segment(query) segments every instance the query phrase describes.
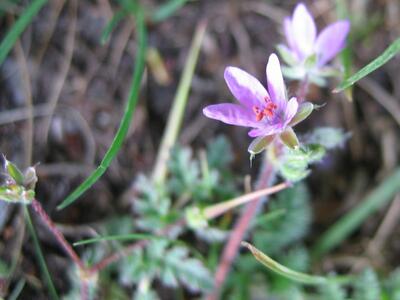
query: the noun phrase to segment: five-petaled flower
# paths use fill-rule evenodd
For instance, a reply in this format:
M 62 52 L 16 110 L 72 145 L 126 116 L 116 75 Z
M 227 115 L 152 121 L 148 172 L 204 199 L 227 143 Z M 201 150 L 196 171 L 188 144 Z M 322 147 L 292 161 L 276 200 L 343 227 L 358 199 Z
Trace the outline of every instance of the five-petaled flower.
M 303 3 L 299 3 L 295 8 L 292 17 L 286 17 L 284 21 L 284 31 L 287 42 L 287 47 L 282 45 L 278 47 L 280 53 L 282 57 L 292 68 L 284 70 L 286 75 L 295 79 L 304 79 L 304 76 L 309 75 L 318 83 L 318 78 L 335 74 L 331 68 L 323 67 L 331 60 L 345 47 L 345 41 L 350 29 L 350 22 L 347 20 L 341 20 L 329 25 L 325 28 L 317 35 L 316 25 L 312 16 Z
M 252 144 L 254 146 L 248 150 L 252 153 L 258 153 L 263 149 L 279 135 L 282 141 L 287 145 L 291 147 L 295 147 L 299 144 L 297 138 L 291 127 L 303 120 L 313 111 L 313 106 L 310 102 L 305 102 L 299 105 L 297 100 L 294 96 L 288 101 L 287 94 L 281 71 L 279 60 L 275 54 L 271 54 L 269 58 L 266 70 L 268 85 L 268 92 L 256 78 L 241 69 L 234 67 L 227 67 L 224 74 L 226 82 L 231 92 L 239 102 L 239 104 L 226 103 L 207 106 L 203 110 L 204 115 L 210 118 L 218 120 L 228 124 L 253 128 L 249 132 L 249 136 L 257 138 Z

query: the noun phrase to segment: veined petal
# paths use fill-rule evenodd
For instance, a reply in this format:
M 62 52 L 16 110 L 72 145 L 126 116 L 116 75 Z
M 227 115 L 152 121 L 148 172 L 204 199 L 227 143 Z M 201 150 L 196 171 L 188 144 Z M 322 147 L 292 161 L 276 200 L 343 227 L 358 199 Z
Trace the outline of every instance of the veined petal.
M 303 58 L 308 56 L 312 54 L 316 37 L 316 27 L 312 16 L 303 3 L 299 3 L 296 7 L 293 14 L 292 23 L 293 36 L 297 47 L 298 47 L 298 51 L 302 54 Z
M 272 125 L 267 125 L 263 127 L 255 128 L 249 131 L 248 134 L 251 137 L 266 136 L 273 135 L 282 131 L 282 126 L 279 124 L 276 124 Z
M 284 127 L 286 127 L 290 122 L 296 114 L 298 109 L 298 103 L 296 98 L 294 97 L 292 97 L 287 104 L 285 112 L 285 116 Z
M 264 99 L 268 94 L 268 93 L 261 83 L 254 77 L 248 73 L 238 68 L 234 67 L 228 67 L 225 69 L 224 76 L 225 80 L 230 90 L 237 100 L 250 109 L 254 106 L 258 106 L 264 103 Z
M 203 113 L 206 117 L 218 120 L 223 122 L 227 124 L 234 125 L 249 127 L 255 127 L 259 124 L 256 122 L 254 114 L 249 110 L 247 108 L 240 105 L 228 103 L 224 103 L 220 104 L 212 105 L 208 106 L 203 109 Z
M 286 88 L 283 79 L 280 65 L 278 57 L 274 53 L 270 55 L 267 65 L 266 70 L 267 79 L 268 83 L 268 90 L 270 94 L 271 99 L 274 103 L 278 105 L 278 110 L 286 106 Z
M 318 65 L 321 66 L 325 64 L 335 56 L 342 50 L 345 45 L 345 40 L 349 32 L 350 28 L 350 22 L 346 20 L 341 20 L 343 21 L 338 21 L 326 27 L 319 35 L 316 41 L 315 46 L 315 51 L 318 56 Z

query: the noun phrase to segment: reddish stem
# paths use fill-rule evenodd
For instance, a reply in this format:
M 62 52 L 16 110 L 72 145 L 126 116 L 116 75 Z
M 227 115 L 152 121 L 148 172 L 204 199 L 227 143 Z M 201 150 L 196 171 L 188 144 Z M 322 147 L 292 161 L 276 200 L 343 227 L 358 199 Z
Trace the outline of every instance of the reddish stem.
M 32 202 L 32 206 L 34 210 L 52 233 L 58 242 L 64 249 L 73 261 L 78 265 L 80 269 L 85 270 L 85 266 L 79 257 L 70 245 L 66 240 L 64 236 L 47 214 L 40 203 L 40 202 L 35 199 Z
M 247 204 L 240 218 L 237 222 L 223 251 L 222 257 L 216 271 L 214 279 L 215 281 L 215 287 L 213 292 L 207 298 L 207 300 L 216 300 L 219 296 L 221 289 L 235 257 L 245 234 L 249 226 L 251 221 L 256 213 L 261 202 L 262 197 Z M 257 185 L 257 189 L 260 189 L 270 185 L 275 175 L 274 169 L 271 164 L 267 164 L 262 172 L 262 173 Z

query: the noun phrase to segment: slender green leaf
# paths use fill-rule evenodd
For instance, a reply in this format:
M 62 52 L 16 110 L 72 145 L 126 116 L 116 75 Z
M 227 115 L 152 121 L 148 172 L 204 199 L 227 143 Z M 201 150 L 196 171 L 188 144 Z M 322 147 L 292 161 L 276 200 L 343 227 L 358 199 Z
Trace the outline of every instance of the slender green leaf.
M 188 1 L 186 0 L 170 0 L 156 9 L 151 16 L 151 20 L 154 22 L 160 22 L 166 19 L 172 15 Z
M 102 236 L 94 238 L 79 241 L 74 243 L 73 245 L 76 246 L 83 245 L 100 242 L 105 241 L 121 241 L 130 240 L 150 240 L 157 239 L 155 240 L 164 239 L 168 239 L 160 236 L 156 236 L 148 234 L 124 234 L 122 235 L 118 235 Z
M 275 261 L 256 248 L 250 244 L 246 242 L 242 242 L 242 246 L 246 247 L 253 255 L 256 259 L 270 270 L 287 278 L 303 284 L 312 285 L 318 285 L 325 284 L 329 281 L 324 277 L 311 275 L 295 271 L 284 266 Z
M 30 24 L 32 20 L 47 1 L 48 0 L 34 0 L 25 10 L 15 23 L 13 25 L 4 38 L 0 44 L 0 65 L 2 64 L 15 43 L 19 37 L 26 27 Z
M 400 167 L 391 174 L 358 205 L 352 210 L 340 219 L 326 232 L 323 235 L 317 242 L 312 253 L 314 258 L 318 258 L 338 245 L 345 239 L 371 215 L 386 204 L 393 199 L 394 195 L 400 191 Z
M 147 34 L 144 19 L 144 15 L 142 10 L 138 9 L 136 20 L 138 35 L 138 39 L 139 49 L 137 53 L 135 68 L 130 92 L 124 114 L 118 130 L 111 145 L 100 164 L 94 172 L 79 186 L 58 206 L 58 209 L 63 209 L 72 203 L 87 190 L 102 176 L 113 160 L 121 147 L 129 128 L 138 100 L 139 92 L 145 64 L 145 57 L 147 45 Z
M 105 44 L 108 40 L 110 36 L 111 33 L 118 24 L 127 14 L 125 11 L 121 10 L 117 12 L 116 12 L 112 18 L 107 24 L 103 30 L 100 41 L 101 41 L 101 44 Z
M 25 279 L 20 279 L 15 287 L 8 297 L 7 299 L 10 300 L 17 300 L 24 287 L 26 282 Z
M 51 297 L 53 299 L 59 299 L 59 297 L 56 290 L 50 274 L 47 267 L 42 250 L 41 249 L 40 243 L 33 225 L 30 214 L 27 208 L 25 207 L 24 209 L 25 217 L 27 221 L 28 228 L 32 237 L 34 244 L 35 250 L 40 268 L 47 284 L 48 289 Z
M 377 69 L 383 65 L 396 55 L 400 50 L 400 38 L 396 39 L 383 53 L 367 65 L 360 70 L 355 74 L 343 81 L 333 92 L 339 92 L 351 86 L 358 81 L 370 73 Z
M 186 62 L 173 103 L 171 110 L 169 114 L 168 121 L 166 126 L 158 153 L 156 162 L 152 177 L 154 182 L 160 183 L 164 181 L 167 173 L 167 162 L 170 156 L 170 152 L 176 141 L 183 117 L 193 76 L 197 62 L 203 38 L 205 34 L 206 26 L 206 22 L 200 22 L 197 27 Z

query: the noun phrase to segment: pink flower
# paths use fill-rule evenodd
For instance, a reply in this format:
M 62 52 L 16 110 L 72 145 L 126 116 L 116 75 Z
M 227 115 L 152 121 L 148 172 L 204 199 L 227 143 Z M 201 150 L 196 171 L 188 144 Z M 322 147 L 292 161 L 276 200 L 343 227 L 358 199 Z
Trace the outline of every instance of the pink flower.
M 296 139 L 289 141 L 283 140 L 286 144 L 290 143 L 293 146 L 297 146 L 298 142 L 296 137 L 291 127 L 303 120 L 310 114 L 313 108 L 313 104 L 306 102 L 299 106 L 297 99 L 293 96 L 288 102 L 287 94 L 281 71 L 280 64 L 276 54 L 270 55 L 266 69 L 268 84 L 268 92 L 264 87 L 256 78 L 241 69 L 234 67 L 227 67 L 224 74 L 227 85 L 234 96 L 238 100 L 239 104 L 226 103 L 207 106 L 203 110 L 204 115 L 210 118 L 218 120 L 228 124 L 253 128 L 249 132 L 249 136 L 263 138 L 268 137 L 269 143 L 279 134 L 283 139 L 288 136 Z
M 299 61 L 303 61 L 307 58 L 315 54 L 317 57 L 317 66 L 323 66 L 338 54 L 345 47 L 345 41 L 350 29 L 350 22 L 346 20 L 338 21 L 328 26 L 317 35 L 316 25 L 311 15 L 304 4 L 300 2 L 295 9 L 292 18 L 286 17 L 284 21 L 284 26 L 285 34 L 290 51 L 295 58 Z

